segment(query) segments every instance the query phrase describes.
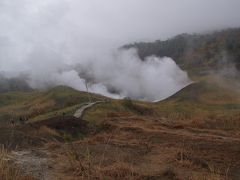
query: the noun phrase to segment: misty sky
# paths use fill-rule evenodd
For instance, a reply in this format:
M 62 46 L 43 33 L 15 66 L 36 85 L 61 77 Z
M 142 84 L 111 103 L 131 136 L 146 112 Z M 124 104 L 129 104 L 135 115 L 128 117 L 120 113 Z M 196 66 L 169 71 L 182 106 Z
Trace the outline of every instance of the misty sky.
M 163 98 L 163 94 L 161 95 L 157 94 L 161 88 L 162 84 L 167 79 L 169 89 L 165 89 L 166 92 L 175 92 L 188 83 L 189 81 L 185 73 L 181 71 L 171 59 L 164 59 L 156 61 L 155 57 L 144 63 L 138 63 L 138 57 L 134 51 L 117 53 L 109 53 L 118 47 L 136 41 L 152 41 L 158 39 L 166 39 L 180 33 L 206 32 L 231 27 L 240 27 L 240 0 L 0 0 L 0 73 L 4 73 L 7 76 L 17 76 L 23 72 L 29 75 L 30 83 L 35 87 L 40 87 L 46 84 L 51 84 L 58 82 L 57 84 L 69 85 L 80 90 L 84 87 L 84 77 L 78 77 L 78 73 L 75 69 L 76 65 L 83 67 L 84 71 L 92 69 L 91 77 L 99 82 L 93 86 L 94 92 L 99 92 L 106 91 L 110 86 L 119 90 L 125 95 L 136 93 L 135 97 L 142 97 L 146 92 L 137 92 L 138 87 L 146 86 L 149 81 L 158 75 L 164 77 L 163 79 L 159 78 L 159 84 L 155 86 L 155 80 L 149 84 L 155 89 L 147 89 L 147 93 L 148 99 Z M 107 74 L 103 73 L 110 69 L 116 72 L 113 80 L 111 73 Z M 175 81 L 177 74 L 181 74 L 181 78 L 176 82 Z M 129 66 L 131 61 L 137 64 Z M 143 70 L 137 72 L 136 67 Z M 114 81 L 119 78 L 118 84 Z M 132 80 L 126 83 L 125 79 Z M 135 82 L 134 87 L 129 87 Z M 120 88 L 125 86 L 125 90 Z M 147 73 L 148 77 L 143 76 Z M 102 66 L 102 70 L 98 68 Z M 154 68 L 155 65 L 158 69 Z
M 56 42 L 69 41 L 73 38 L 78 38 L 82 41 L 79 45 L 97 47 L 101 47 L 107 45 L 113 45 L 117 46 L 129 42 L 143 40 L 147 40 L 164 39 L 180 33 L 189 32 L 200 32 L 229 27 L 235 27 L 240 26 L 240 0 L 0 0 L 0 37 L 9 34 L 13 37 L 21 34 L 22 38 L 29 41 L 40 35 L 47 39 L 54 37 Z

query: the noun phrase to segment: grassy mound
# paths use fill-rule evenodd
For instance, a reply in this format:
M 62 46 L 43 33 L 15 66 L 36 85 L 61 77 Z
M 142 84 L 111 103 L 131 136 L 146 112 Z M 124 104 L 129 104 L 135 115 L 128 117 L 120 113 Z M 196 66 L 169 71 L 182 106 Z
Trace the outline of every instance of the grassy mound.
M 12 120 L 17 121 L 21 118 L 37 121 L 35 120 L 40 120 L 64 114 L 71 114 L 83 104 L 89 102 L 89 98 L 94 101 L 105 99 L 103 96 L 94 94 L 89 95 L 89 94 L 85 92 L 81 92 L 68 87 L 62 86 L 58 86 L 48 91 L 42 92 L 38 91 L 26 92 L 16 92 L 6 93 L 0 94 L 0 122 L 6 122 Z
M 183 121 L 188 122 L 190 121 L 197 126 L 200 125 L 210 128 L 233 129 L 240 129 L 240 92 L 233 83 L 227 80 L 220 79 L 222 80 L 220 81 L 217 79 L 209 77 L 205 79 L 190 85 L 180 91 L 174 95 L 163 101 L 157 103 L 155 107 L 159 115 L 164 116 L 173 121 Z
M 206 77 L 186 87 L 172 96 L 162 101 L 154 103 L 142 102 L 130 100 L 115 100 L 105 104 L 100 104 L 88 111 L 84 118 L 89 121 L 98 123 L 107 121 L 115 117 L 124 116 L 142 116 L 152 118 L 161 118 L 166 120 L 170 123 L 176 124 L 181 123 L 187 124 L 194 127 L 217 129 L 232 130 L 236 130 L 240 129 L 240 93 L 233 82 L 221 79 L 221 81 L 213 77 Z

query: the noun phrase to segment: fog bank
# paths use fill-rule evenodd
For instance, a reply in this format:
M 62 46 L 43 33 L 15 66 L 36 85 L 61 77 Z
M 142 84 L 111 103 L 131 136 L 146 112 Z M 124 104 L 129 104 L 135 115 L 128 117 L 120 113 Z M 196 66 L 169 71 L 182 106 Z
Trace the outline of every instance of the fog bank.
M 58 58 L 53 54 L 41 51 L 41 56 L 39 56 L 39 52 L 32 53 L 30 59 L 35 59 L 35 61 L 30 61 L 24 65 L 24 68 L 18 70 L 21 71 L 5 71 L 4 74 L 7 77 L 17 77 L 21 75 L 28 83 L 32 88 L 39 89 L 44 89 L 60 85 L 64 85 L 69 86 L 81 91 L 86 91 L 86 82 L 90 92 L 97 93 L 114 98 L 120 98 L 129 97 L 135 99 L 150 101 L 161 100 L 173 94 L 190 83 L 186 72 L 182 71 L 171 58 L 166 57 L 162 58 L 158 58 L 153 56 L 146 58 L 145 62 L 139 58 L 135 49 L 131 49 L 129 50 L 118 50 L 112 51 L 96 56 L 90 56 L 85 59 L 79 59 L 77 64 L 67 64 L 64 59 Z
M 220 28 L 234 27 L 239 26 L 239 1 L 233 0 L 226 1 L 222 0 L 203 1 L 193 0 L 176 1 L 152 0 L 123 0 L 119 1 L 105 0 L 84 0 L 80 1 L 68 0 L 1 0 L 0 5 L 0 71 L 6 78 L 23 77 L 32 87 L 41 89 L 58 85 L 67 85 L 80 90 L 85 90 L 85 80 L 89 83 L 90 91 L 117 98 L 128 97 L 150 101 L 165 98 L 183 87 L 190 82 L 185 72 L 179 69 L 171 58 L 163 58 L 149 57 L 143 63 L 137 56 L 135 50 L 123 51 L 115 50 L 119 47 L 130 42 L 145 40 L 165 39 L 180 33 L 202 32 Z

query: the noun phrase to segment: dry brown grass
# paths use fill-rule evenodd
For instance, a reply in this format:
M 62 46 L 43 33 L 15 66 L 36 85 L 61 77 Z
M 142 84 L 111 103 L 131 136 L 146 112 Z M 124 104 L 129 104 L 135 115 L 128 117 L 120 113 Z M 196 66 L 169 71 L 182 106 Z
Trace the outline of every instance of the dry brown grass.
M 189 179 L 190 180 L 223 180 L 225 179 L 220 176 L 221 175 L 216 174 L 212 174 L 210 173 L 208 174 L 204 174 L 206 175 L 201 174 L 195 175 L 197 174 L 192 175 Z
M 96 174 L 96 172 L 93 172 L 93 168 L 90 153 L 89 155 L 89 150 L 86 155 L 84 155 L 78 152 L 76 148 L 75 148 L 73 144 L 72 143 L 70 147 L 66 152 L 66 153 L 68 160 L 70 164 L 70 166 L 69 170 L 73 171 L 73 174 L 80 177 L 80 178 L 84 179 L 88 179 L 92 178 L 93 175 L 91 174 Z
M 133 180 L 137 179 L 141 179 L 141 176 L 137 173 L 135 172 L 134 168 L 130 165 L 126 163 L 124 163 L 118 162 L 120 163 L 116 163 L 108 167 L 102 168 L 100 170 L 101 176 L 100 174 L 101 179 L 114 179 L 118 180 L 125 179 Z
M 177 161 L 180 166 L 187 169 L 192 170 L 192 174 L 189 179 L 190 180 L 227 180 L 229 179 L 228 175 L 229 171 L 229 166 L 225 167 L 225 169 L 221 169 L 221 170 L 216 166 L 213 164 L 201 158 L 196 155 L 198 150 L 195 149 L 195 150 L 190 147 L 187 147 L 185 143 L 183 142 L 177 153 L 176 158 Z
M 209 116 L 211 117 L 206 118 L 204 126 L 211 129 L 215 129 L 232 130 L 239 130 L 240 128 L 240 113 L 231 114 L 229 113 L 222 113 L 222 114 L 214 116 Z
M 91 152 L 89 148 L 87 148 L 85 152 L 81 151 L 77 151 L 79 150 L 73 145 L 75 144 L 71 144 L 69 149 L 66 151 L 68 162 L 69 160 L 69 170 L 76 176 L 80 179 L 98 179 L 102 180 L 109 179 L 114 179 L 118 180 L 127 179 L 131 180 L 132 179 L 140 179 L 140 176 L 129 163 L 125 163 L 120 161 L 115 161 L 115 163 L 112 163 L 108 165 L 101 163 L 106 160 L 105 157 L 107 158 L 107 155 L 105 155 L 105 150 L 103 150 L 102 154 L 99 158 L 94 157 L 92 152 Z
M 9 155 L 7 150 L 2 146 L 0 148 L 0 179 L 3 180 L 34 180 L 34 178 L 29 176 L 23 175 L 22 172 L 11 163 L 9 161 Z
M 54 129 L 50 128 L 46 126 L 41 126 L 39 130 L 38 131 L 39 135 L 40 134 L 46 135 L 57 136 L 57 137 L 61 135 Z

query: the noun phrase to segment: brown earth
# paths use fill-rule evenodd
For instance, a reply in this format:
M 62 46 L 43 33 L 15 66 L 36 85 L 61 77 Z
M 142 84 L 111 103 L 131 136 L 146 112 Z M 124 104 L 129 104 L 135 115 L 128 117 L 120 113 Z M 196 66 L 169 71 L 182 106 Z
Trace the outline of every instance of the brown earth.
M 183 124 L 177 124 L 173 125 L 163 118 L 155 119 L 135 115 L 123 114 L 113 115 L 99 127 L 93 127 L 84 121 L 70 116 L 53 118 L 36 123 L 32 125 L 23 125 L 15 128 L 15 143 L 15 147 L 19 147 L 12 153 L 12 160 L 26 173 L 30 174 L 39 179 L 128 179 L 233 179 L 240 179 L 240 134 L 226 131 L 193 128 Z M 86 135 L 81 141 L 76 135 L 79 131 Z M 11 130 L 1 131 L 1 135 L 5 137 L 10 134 Z M 64 137 L 67 134 L 72 137 Z

